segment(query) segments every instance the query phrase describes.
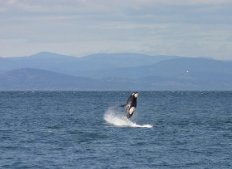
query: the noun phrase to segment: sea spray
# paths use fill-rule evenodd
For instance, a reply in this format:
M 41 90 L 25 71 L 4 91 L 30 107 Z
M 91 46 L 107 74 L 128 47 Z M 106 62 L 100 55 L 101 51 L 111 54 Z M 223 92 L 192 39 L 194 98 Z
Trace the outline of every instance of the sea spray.
M 148 128 L 152 128 L 153 126 L 149 124 L 140 125 L 135 123 L 135 122 L 130 121 L 127 117 L 123 115 L 119 112 L 118 112 L 112 108 L 110 108 L 105 112 L 104 117 L 104 119 L 107 123 L 117 127 L 133 127 Z

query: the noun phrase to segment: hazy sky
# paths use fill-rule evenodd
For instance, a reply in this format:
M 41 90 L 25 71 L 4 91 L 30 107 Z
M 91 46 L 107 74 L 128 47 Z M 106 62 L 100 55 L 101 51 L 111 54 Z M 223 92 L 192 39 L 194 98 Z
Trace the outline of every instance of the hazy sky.
M 0 56 L 13 56 L 28 55 L 43 51 L 47 51 L 78 56 L 83 56 L 88 54 L 97 53 L 129 52 L 138 53 L 186 56 L 197 56 L 212 57 L 222 59 L 232 59 L 232 0 L 0 0 Z

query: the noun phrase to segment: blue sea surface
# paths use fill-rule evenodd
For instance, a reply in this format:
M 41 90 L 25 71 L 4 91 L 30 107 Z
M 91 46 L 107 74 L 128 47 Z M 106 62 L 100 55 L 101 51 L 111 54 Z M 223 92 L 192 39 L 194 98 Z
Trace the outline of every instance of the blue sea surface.
M 0 92 L 0 169 L 75 169 L 80 168 L 87 169 L 147 169 L 151 168 L 166 169 L 232 169 L 232 92 L 140 92 L 138 100 L 138 106 L 132 121 L 138 125 L 148 124 L 153 126 L 152 128 L 123 126 L 117 126 L 107 123 L 104 118 L 105 114 L 111 109 L 115 110 L 115 114 L 123 115 L 123 109 L 118 108 L 119 105 L 124 104 L 131 92 L 37 92 Z

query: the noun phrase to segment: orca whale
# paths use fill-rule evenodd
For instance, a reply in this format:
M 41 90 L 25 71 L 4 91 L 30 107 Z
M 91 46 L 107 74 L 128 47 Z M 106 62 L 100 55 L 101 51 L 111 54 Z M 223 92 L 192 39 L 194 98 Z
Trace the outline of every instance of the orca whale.
M 137 93 L 139 92 L 133 92 L 129 97 L 125 105 L 123 105 L 127 114 L 127 117 L 128 119 L 131 118 L 135 111 L 137 104 L 137 99 L 139 94 Z

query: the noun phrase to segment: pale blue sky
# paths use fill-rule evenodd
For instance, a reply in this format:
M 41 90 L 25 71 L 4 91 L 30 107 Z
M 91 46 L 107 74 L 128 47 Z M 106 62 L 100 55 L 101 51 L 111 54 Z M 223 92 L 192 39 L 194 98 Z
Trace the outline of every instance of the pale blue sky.
M 0 56 L 18 56 L 29 55 L 43 51 L 47 51 L 78 56 L 82 56 L 94 53 L 106 53 L 123 52 L 142 53 L 154 55 L 158 54 L 165 55 L 214 57 L 220 59 L 232 59 L 232 0 L 0 0 Z

